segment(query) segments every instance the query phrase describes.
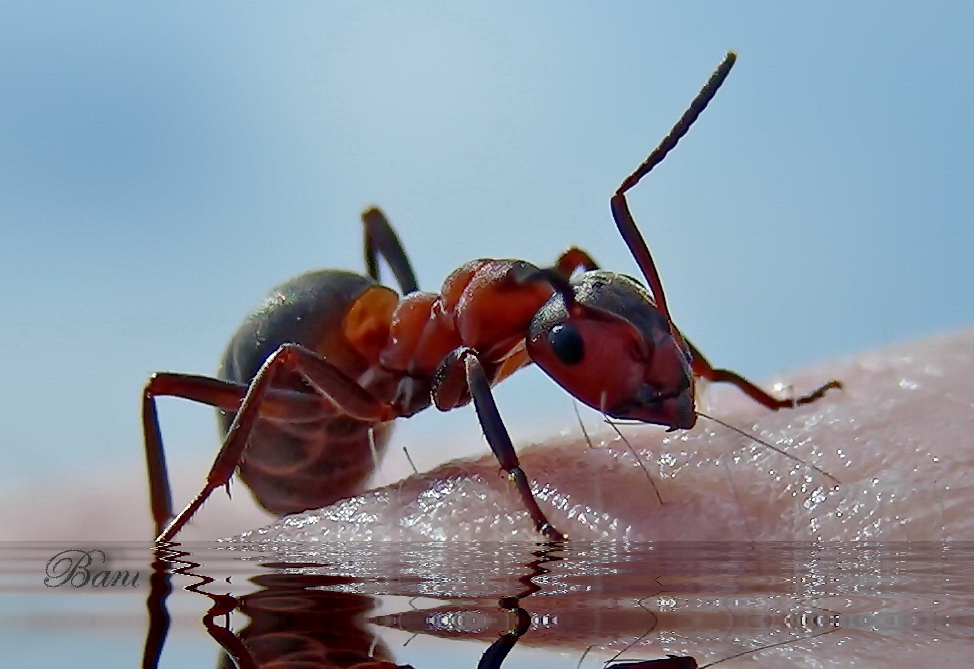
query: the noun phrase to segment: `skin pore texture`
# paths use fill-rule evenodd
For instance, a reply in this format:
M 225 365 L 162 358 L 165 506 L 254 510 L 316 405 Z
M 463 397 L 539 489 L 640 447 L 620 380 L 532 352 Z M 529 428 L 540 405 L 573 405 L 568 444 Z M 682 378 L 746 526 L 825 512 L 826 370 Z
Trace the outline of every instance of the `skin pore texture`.
M 808 406 L 771 413 L 731 388 L 708 387 L 697 409 L 752 434 L 835 477 L 839 482 L 728 428 L 702 417 L 692 430 L 668 432 L 657 426 L 619 425 L 631 448 L 608 426 L 590 431 L 588 443 L 577 429 L 573 435 L 541 444 L 518 447 L 522 466 L 534 484 L 539 502 L 555 526 L 576 540 L 735 541 L 937 541 L 974 539 L 974 515 L 965 512 L 974 491 L 972 434 L 974 421 L 974 336 L 974 330 L 896 346 L 811 368 L 779 379 L 775 393 L 801 392 L 836 377 L 845 387 Z M 539 539 L 492 455 L 448 463 L 434 470 L 322 509 L 298 514 L 242 536 L 246 539 L 343 540 L 535 540 Z

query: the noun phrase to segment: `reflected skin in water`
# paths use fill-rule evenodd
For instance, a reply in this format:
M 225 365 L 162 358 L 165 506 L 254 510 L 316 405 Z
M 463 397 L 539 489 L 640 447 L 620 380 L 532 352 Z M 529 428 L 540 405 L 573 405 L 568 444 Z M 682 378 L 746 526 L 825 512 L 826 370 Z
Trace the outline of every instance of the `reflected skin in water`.
M 720 427 L 701 425 L 688 435 L 661 435 L 659 430 L 625 428 L 631 442 L 649 468 L 664 503 L 660 505 L 631 453 L 621 444 L 567 440 L 523 451 L 522 463 L 533 478 L 546 484 L 538 496 L 573 538 L 790 540 L 945 540 L 974 538 L 966 502 L 972 495 L 972 484 L 965 480 L 973 460 L 968 437 L 974 424 L 974 331 L 950 337 L 933 339 L 833 364 L 792 377 L 796 386 L 823 376 L 842 378 L 847 390 L 817 405 L 786 414 L 761 413 L 727 395 L 713 401 L 709 411 L 817 464 L 843 482 L 835 491 L 823 478 Z M 261 534 L 309 538 L 311 530 L 324 539 L 394 538 L 535 539 L 517 500 L 497 477 L 496 463 L 487 460 L 452 464 L 395 486 L 285 521 Z M 659 593 L 627 591 L 626 623 L 614 629 L 614 639 L 593 633 L 593 621 L 578 613 L 572 598 L 534 597 L 533 580 L 541 568 L 539 559 L 499 607 L 487 607 L 521 622 L 481 634 L 502 661 L 516 642 L 582 650 L 587 646 L 687 628 L 688 622 L 645 607 L 645 616 L 634 615 L 633 600 Z M 754 654 L 719 666 L 808 666 L 815 662 L 852 662 L 866 653 L 875 666 L 912 667 L 921 662 L 956 666 L 965 656 L 964 645 L 922 635 L 906 645 L 862 632 L 830 629 L 831 610 L 809 607 L 807 614 L 825 621 L 818 629 L 804 629 L 803 637 L 830 632 L 817 641 L 790 641 L 788 655 Z M 737 629 L 702 637 L 692 650 L 702 664 L 734 655 L 741 647 L 724 642 L 743 633 Z M 428 610 L 375 621 L 390 626 L 424 633 Z M 619 660 L 664 660 L 666 649 L 638 647 Z M 524 628 L 527 610 L 563 621 L 553 628 Z M 360 523 L 343 521 L 353 509 L 362 512 Z M 658 579 L 648 573 L 648 584 L 654 587 Z M 435 612 L 449 614 L 448 604 Z M 762 561 L 752 567 L 760 574 Z
M 257 576 L 251 582 L 262 589 L 239 599 L 239 610 L 250 618 L 251 623 L 239 633 L 242 649 L 250 656 L 239 664 L 252 661 L 255 667 L 277 666 L 367 669 L 409 669 L 409 665 L 396 664 L 388 648 L 368 630 L 364 624 L 375 603 L 374 598 L 347 592 L 337 592 L 333 589 L 351 583 L 351 578 L 282 573 Z M 229 669 L 235 665 L 225 654 L 221 666 Z
M 246 668 L 271 667 L 343 669 L 415 669 L 412 665 L 396 663 L 388 645 L 374 635 L 367 623 L 445 638 L 479 639 L 490 643 L 477 664 L 478 669 L 502 669 L 510 652 L 533 627 L 529 598 L 545 589 L 534 580 L 552 572 L 544 565 L 558 561 L 573 551 L 565 546 L 556 544 L 516 552 L 523 574 L 510 586 L 521 591 L 493 602 L 453 604 L 458 592 L 443 591 L 444 605 L 422 609 L 412 608 L 402 613 L 369 617 L 378 602 L 377 598 L 346 591 L 372 579 L 333 574 L 346 569 L 327 562 L 319 564 L 292 561 L 261 564 L 265 570 L 288 570 L 280 573 L 264 573 L 249 580 L 260 589 L 240 597 L 219 593 L 209 586 L 217 580 L 205 574 L 218 566 L 196 562 L 198 554 L 178 548 L 159 550 L 164 559 L 155 566 L 171 565 L 177 573 L 201 580 L 186 589 L 210 599 L 212 603 L 202 622 L 214 640 L 225 649 L 218 666 Z M 566 609 L 558 614 L 559 605 L 530 600 L 546 609 L 541 613 L 576 623 L 563 625 L 562 634 L 579 624 L 590 636 L 572 631 L 574 639 L 558 644 L 563 648 L 578 648 L 579 642 L 605 634 L 641 641 L 652 633 L 669 632 L 659 625 L 660 617 L 651 613 L 652 625 L 644 630 L 647 608 L 625 605 L 614 611 L 609 605 L 605 623 L 593 625 L 585 616 L 570 612 L 579 605 L 571 596 L 563 596 Z M 164 650 L 167 618 L 159 600 L 167 595 L 165 572 L 159 568 L 154 574 L 155 581 L 149 609 L 155 611 L 146 644 L 144 666 L 155 667 Z M 607 662 L 620 669 L 698 669 L 694 657 L 670 655 L 651 661 L 615 661 L 633 642 Z M 420 576 L 406 581 L 375 584 L 377 589 L 393 593 L 415 593 Z M 249 624 L 236 633 L 227 628 L 227 614 L 236 610 L 250 618 Z M 478 620 L 479 631 L 456 628 L 447 621 Z M 672 618 L 673 634 L 686 635 L 693 628 Z M 437 574 L 430 574 L 424 583 L 435 588 Z M 578 659 L 579 666 L 592 649 L 591 645 Z M 729 657 L 751 654 L 750 649 Z M 425 595 L 426 602 L 440 597 Z M 488 590 L 491 584 L 473 587 Z M 644 575 L 653 580 L 650 568 Z

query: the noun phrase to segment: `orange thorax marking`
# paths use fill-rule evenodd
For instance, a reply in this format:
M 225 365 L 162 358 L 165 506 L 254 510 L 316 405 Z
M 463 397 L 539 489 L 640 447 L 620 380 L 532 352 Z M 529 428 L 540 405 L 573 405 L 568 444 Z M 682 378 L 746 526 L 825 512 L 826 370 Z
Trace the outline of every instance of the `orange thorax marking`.
M 523 277 L 535 268 L 524 261 L 480 259 L 466 263 L 448 276 L 440 294 L 417 292 L 405 296 L 390 314 L 386 300 L 372 299 L 384 314 L 377 321 L 387 318 L 388 332 L 385 344 L 380 350 L 371 346 L 362 351 L 372 363 L 391 373 L 430 381 L 443 360 L 455 349 L 466 346 L 474 350 L 494 381 L 499 380 L 530 362 L 523 346 L 530 320 L 554 291 L 544 281 L 522 281 Z M 358 302 L 348 312 L 357 311 Z

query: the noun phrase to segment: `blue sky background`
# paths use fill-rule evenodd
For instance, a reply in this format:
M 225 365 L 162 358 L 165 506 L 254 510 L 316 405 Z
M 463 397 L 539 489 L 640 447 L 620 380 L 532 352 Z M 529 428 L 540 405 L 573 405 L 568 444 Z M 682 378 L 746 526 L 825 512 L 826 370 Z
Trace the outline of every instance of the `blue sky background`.
M 667 131 L 728 49 L 739 51 L 739 63 L 718 98 L 676 152 L 631 195 L 631 206 L 657 259 L 675 319 L 713 361 L 756 378 L 883 344 L 974 325 L 972 212 L 974 5 L 884 3 L 666 4 L 654 3 L 463 3 L 179 4 L 9 3 L 0 12 L 0 277 L 5 293 L 0 342 L 5 352 L 0 414 L 5 482 L 18 484 L 114 471 L 143 478 L 140 390 L 152 370 L 213 373 L 229 334 L 275 283 L 315 267 L 362 268 L 359 211 L 381 204 L 402 235 L 424 288 L 435 289 L 453 268 L 474 257 L 518 257 L 545 264 L 571 243 L 586 247 L 607 269 L 637 271 L 609 216 L 608 196 Z M 500 406 L 517 441 L 571 427 L 575 420 L 568 397 L 533 369 L 498 389 Z M 485 450 L 473 414 L 439 415 L 435 411 L 413 418 L 398 438 L 422 467 L 437 461 L 423 443 L 459 440 L 458 454 Z M 217 448 L 212 412 L 171 399 L 161 409 L 172 463 L 205 457 Z

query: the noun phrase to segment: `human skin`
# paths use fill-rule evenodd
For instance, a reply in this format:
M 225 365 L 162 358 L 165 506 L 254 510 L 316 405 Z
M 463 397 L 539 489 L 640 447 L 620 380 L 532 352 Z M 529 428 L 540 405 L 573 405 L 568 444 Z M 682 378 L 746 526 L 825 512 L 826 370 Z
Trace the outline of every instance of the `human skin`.
M 813 405 L 772 413 L 730 389 L 709 389 L 702 410 L 794 455 L 803 465 L 727 428 L 702 418 L 693 430 L 671 433 L 650 425 L 620 428 L 650 474 L 652 484 L 628 446 L 607 427 L 586 440 L 578 435 L 520 448 L 521 461 L 550 520 L 570 537 L 562 556 L 592 540 L 665 541 L 819 542 L 966 541 L 974 540 L 974 521 L 968 512 L 974 488 L 970 474 L 974 450 L 974 330 L 893 347 L 826 364 L 785 377 L 781 382 L 801 392 L 837 377 L 845 386 Z M 953 586 L 936 544 L 929 565 L 910 563 L 920 586 L 868 579 L 871 568 L 893 578 L 852 546 L 846 561 L 864 565 L 864 572 L 836 571 L 836 584 L 806 584 L 800 577 L 782 578 L 781 563 L 759 559 L 728 583 L 703 570 L 716 590 L 680 590 L 680 576 L 649 570 L 621 591 L 586 598 L 585 589 L 562 595 L 542 591 L 519 602 L 538 619 L 558 622 L 527 631 L 519 644 L 544 646 L 575 657 L 594 645 L 593 662 L 645 633 L 645 638 L 621 659 L 649 659 L 670 653 L 694 655 L 702 665 L 786 640 L 788 644 L 738 658 L 724 666 L 787 667 L 870 667 L 963 666 L 968 661 L 970 625 L 956 624 L 970 614 L 962 585 Z M 492 456 L 457 462 L 326 508 L 292 516 L 241 539 L 452 541 L 540 541 Z M 486 595 L 462 589 L 480 581 L 463 567 L 442 575 L 445 604 L 433 612 L 416 611 L 414 626 L 397 616 L 399 627 L 418 633 L 449 634 L 424 627 L 430 619 L 449 618 L 450 600 L 475 600 Z M 683 552 L 683 577 L 693 581 L 694 560 Z M 678 603 L 676 611 L 653 610 L 660 598 Z M 944 570 L 944 578 L 921 582 L 930 571 Z M 814 567 L 828 575 L 833 565 L 827 559 Z M 808 466 L 813 464 L 839 480 L 838 484 Z M 740 587 L 729 595 L 715 584 Z M 480 637 L 489 642 L 497 638 L 494 629 Z M 510 593 L 524 590 L 513 580 Z M 808 566 L 794 564 L 796 575 Z M 792 622 L 817 619 L 817 625 Z
M 590 431 L 591 446 L 575 427 L 569 436 L 534 445 L 516 443 L 526 475 L 540 486 L 537 497 L 554 524 L 573 539 L 717 540 L 974 540 L 974 519 L 963 511 L 971 504 L 974 489 L 969 478 L 974 409 L 974 331 L 942 335 L 831 362 L 783 377 L 784 392 L 809 390 L 834 377 L 845 385 L 810 406 L 770 413 L 733 389 L 710 385 L 697 408 L 751 433 L 828 472 L 842 483 L 835 491 L 831 480 L 705 418 L 690 431 L 668 433 L 657 425 L 619 427 L 652 475 L 652 485 L 626 445 L 607 427 Z M 285 521 L 295 535 L 304 519 L 318 518 L 306 536 L 337 539 L 539 539 L 492 455 L 473 460 L 456 461 L 317 512 L 302 513 Z M 152 535 L 142 474 L 94 478 L 77 476 L 47 485 L 58 496 L 37 498 L 35 488 L 4 490 L 0 529 L 2 540 L 134 540 Z M 270 523 L 237 483 L 232 500 L 217 492 L 180 536 L 181 540 L 208 540 Z M 197 490 L 208 463 L 180 463 L 174 470 L 174 500 L 188 500 Z M 131 499 L 136 503 L 119 505 L 117 499 Z M 357 522 L 344 520 L 357 511 Z
M 974 417 L 974 336 L 974 330 L 879 350 L 789 375 L 781 381 L 800 393 L 836 377 L 846 385 L 812 406 L 770 413 L 730 388 L 709 387 L 698 408 L 758 436 L 840 479 L 838 488 L 826 477 L 704 418 L 693 430 L 668 434 L 658 426 L 620 427 L 651 474 L 663 504 L 629 449 L 607 428 L 591 432 L 591 445 L 579 434 L 532 446 L 518 446 L 524 468 L 538 487 L 541 506 L 571 539 L 692 540 L 974 540 L 969 508 L 974 488 L 970 481 Z M 299 515 L 275 525 L 260 537 L 300 533 L 321 539 L 496 540 L 540 541 L 492 456 L 454 462 L 323 510 Z M 151 532 L 142 473 L 112 478 L 90 502 L 63 503 L 65 489 L 56 485 L 61 501 L 30 495 L 30 507 L 8 504 L 9 521 L 1 524 L 10 540 L 146 539 Z M 966 666 L 969 651 L 964 624 L 936 630 L 937 642 L 918 632 L 914 642 L 896 644 L 889 634 L 849 629 L 844 628 L 815 641 L 791 643 L 786 650 L 756 654 L 723 666 L 863 666 L 867 667 Z M 543 644 L 579 657 L 589 644 L 617 649 L 649 629 L 648 614 L 633 601 L 654 591 L 656 574 L 647 574 L 648 589 L 626 597 L 623 627 L 594 629 L 590 619 L 571 611 L 578 599 L 532 596 L 521 603 L 526 610 L 562 621 L 558 627 L 532 629 L 519 645 Z M 732 625 L 703 628 L 698 614 L 690 622 L 661 614 L 650 642 L 666 628 L 687 641 L 685 645 L 636 647 L 626 659 L 661 657 L 665 652 L 690 653 L 707 662 L 731 655 L 750 629 Z M 179 540 L 210 539 L 238 532 L 228 516 L 250 502 L 241 485 L 235 485 L 233 500 L 218 492 Z M 189 499 L 206 465 L 178 468 L 184 483 L 176 499 Z M 801 602 L 807 612 L 825 606 L 849 616 L 868 612 L 831 599 Z M 490 592 L 491 606 L 501 594 L 518 593 L 524 586 L 514 581 L 509 592 Z M 770 594 L 740 592 L 753 605 Z M 901 602 L 883 598 L 894 613 L 902 613 Z M 497 637 L 493 628 L 481 637 L 488 643 Z M 599 609 L 600 620 L 620 612 Z M 589 657 L 606 657 L 596 649 Z
M 783 378 L 780 385 L 803 392 L 835 377 L 845 384 L 809 406 L 770 412 L 732 389 L 711 387 L 699 409 L 790 453 L 796 461 L 711 420 L 701 418 L 693 429 L 668 433 L 658 426 L 626 425 L 619 428 L 633 449 L 607 427 L 585 439 L 579 434 L 519 448 L 521 465 L 536 485 L 536 497 L 554 525 L 574 540 L 700 541 L 713 540 L 758 541 L 942 541 L 974 539 L 974 515 L 965 512 L 974 491 L 972 434 L 974 423 L 974 330 L 936 337 L 818 366 Z M 320 510 L 292 516 L 261 532 L 264 537 L 340 540 L 535 540 L 540 539 L 491 455 L 472 461 L 454 461 L 429 472 Z

